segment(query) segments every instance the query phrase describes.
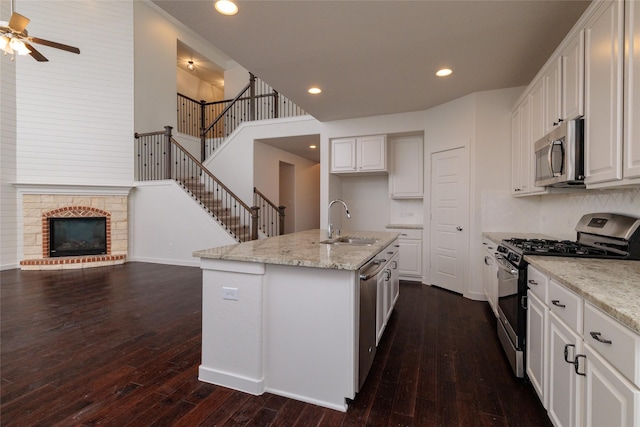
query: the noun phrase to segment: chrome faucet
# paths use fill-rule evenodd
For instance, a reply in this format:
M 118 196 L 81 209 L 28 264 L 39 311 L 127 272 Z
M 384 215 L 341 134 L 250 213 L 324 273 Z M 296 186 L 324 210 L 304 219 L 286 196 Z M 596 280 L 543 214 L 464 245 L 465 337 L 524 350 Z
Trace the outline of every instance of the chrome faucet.
M 349 212 L 347 204 L 342 200 L 340 199 L 335 199 L 329 203 L 328 210 L 328 227 L 327 231 L 328 235 L 328 239 L 334 238 L 333 237 L 333 225 L 332 225 L 330 217 L 331 213 L 331 209 L 330 209 L 334 203 L 338 202 L 342 204 L 344 206 L 347 218 L 351 218 L 351 216 Z M 340 232 L 341 231 L 337 230 L 337 234 L 339 237 Z

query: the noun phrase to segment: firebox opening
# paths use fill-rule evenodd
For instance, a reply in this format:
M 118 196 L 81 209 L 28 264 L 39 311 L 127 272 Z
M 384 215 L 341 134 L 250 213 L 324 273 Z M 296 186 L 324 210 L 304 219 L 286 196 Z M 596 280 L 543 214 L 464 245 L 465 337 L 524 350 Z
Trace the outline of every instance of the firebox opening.
M 90 255 L 101 255 L 107 253 L 107 246 L 106 217 L 84 217 L 80 218 L 49 218 L 50 245 L 49 256 L 55 257 Z

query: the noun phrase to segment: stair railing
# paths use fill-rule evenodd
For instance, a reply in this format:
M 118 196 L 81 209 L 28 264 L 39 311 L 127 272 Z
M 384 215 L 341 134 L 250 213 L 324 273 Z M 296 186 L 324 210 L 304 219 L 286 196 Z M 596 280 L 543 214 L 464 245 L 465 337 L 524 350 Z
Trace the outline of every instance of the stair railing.
M 239 242 L 258 239 L 259 207 L 255 206 L 250 207 L 241 200 L 209 171 L 190 153 L 172 137 L 172 126 L 166 126 L 164 131 L 145 133 L 135 133 L 136 143 L 136 155 L 135 176 L 138 181 L 166 180 L 171 179 L 176 181 L 214 218 Z
M 178 93 L 177 98 L 178 132 L 201 138 L 201 162 L 210 156 L 241 123 L 249 121 L 306 115 L 306 112 L 263 81 L 251 74 L 248 83 L 238 94 L 234 99 L 214 102 L 198 101 Z
M 259 230 L 263 232 L 268 237 L 284 234 L 285 226 L 284 222 L 285 216 L 285 206 L 277 206 L 272 202 L 262 193 L 254 187 L 254 206 L 259 207 L 261 213 L 258 226 Z

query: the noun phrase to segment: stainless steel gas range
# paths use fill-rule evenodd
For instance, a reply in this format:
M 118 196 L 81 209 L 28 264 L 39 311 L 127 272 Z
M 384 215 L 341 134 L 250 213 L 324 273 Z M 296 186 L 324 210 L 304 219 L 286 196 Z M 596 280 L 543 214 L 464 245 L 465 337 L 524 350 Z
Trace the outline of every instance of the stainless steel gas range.
M 585 214 L 576 225 L 577 241 L 515 238 L 503 240 L 497 249 L 496 259 L 498 266 L 498 336 L 516 376 L 524 378 L 527 295 L 527 263 L 524 259 L 526 255 L 572 257 L 626 260 L 640 260 L 640 218 L 610 213 Z

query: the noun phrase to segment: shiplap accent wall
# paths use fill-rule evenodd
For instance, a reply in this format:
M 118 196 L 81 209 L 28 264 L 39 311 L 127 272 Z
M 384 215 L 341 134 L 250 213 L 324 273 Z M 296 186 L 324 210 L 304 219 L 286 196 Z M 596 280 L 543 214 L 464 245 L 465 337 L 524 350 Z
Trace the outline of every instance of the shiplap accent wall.
M 0 269 L 13 268 L 18 262 L 16 249 L 18 237 L 17 222 L 17 212 L 16 189 L 12 184 L 15 180 L 16 170 L 16 122 L 15 105 L 16 101 L 15 86 L 15 62 L 12 62 L 8 56 L 0 55 L 0 186 Z M 8 20 L 10 13 L 9 1 L 1 0 L 0 5 L 0 20 Z
M 15 9 L 31 19 L 28 29 L 31 35 L 78 47 L 82 53 L 78 55 L 43 46 L 37 48 L 50 62 L 37 62 L 29 57 L 16 57 L 17 118 L 17 182 L 25 183 L 115 185 L 133 182 L 133 3 L 129 1 L 26 1 L 17 0 Z

